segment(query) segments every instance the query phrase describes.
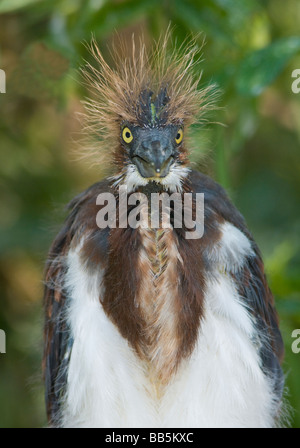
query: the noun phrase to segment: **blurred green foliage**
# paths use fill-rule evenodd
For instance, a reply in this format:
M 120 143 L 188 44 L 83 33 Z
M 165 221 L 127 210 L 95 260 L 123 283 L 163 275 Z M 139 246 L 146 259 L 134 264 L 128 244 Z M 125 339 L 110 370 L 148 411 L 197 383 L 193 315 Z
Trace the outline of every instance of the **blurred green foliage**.
M 222 91 L 218 109 L 210 119 L 227 126 L 211 123 L 194 136 L 193 166 L 206 171 L 227 188 L 233 200 L 245 216 L 250 228 L 262 250 L 270 284 L 276 298 L 286 349 L 284 368 L 287 376 L 288 398 L 293 409 L 292 425 L 300 428 L 300 356 L 291 352 L 292 330 L 300 327 L 300 212 L 300 162 L 299 151 L 300 129 L 300 96 L 291 92 L 292 71 L 300 67 L 300 4 L 298 0 L 239 0 L 113 0 L 1 0 L 0 5 L 0 66 L 7 74 L 7 94 L 0 94 L 0 193 L 1 203 L 0 226 L 0 328 L 7 332 L 7 353 L 0 355 L 0 427 L 35 427 L 45 425 L 45 417 L 40 363 L 42 348 L 42 287 L 43 267 L 48 248 L 63 219 L 62 207 L 78 192 L 103 176 L 101 167 L 89 167 L 74 157 L 73 148 L 80 126 L 76 113 L 82 109 L 80 101 L 87 93 L 79 81 L 78 67 L 89 57 L 83 41 L 89 41 L 93 32 L 105 56 L 110 57 L 107 48 L 116 29 L 124 40 L 143 32 L 149 40 L 155 38 L 172 23 L 174 36 L 179 44 L 191 33 L 203 32 L 205 38 L 202 84 L 216 83 Z

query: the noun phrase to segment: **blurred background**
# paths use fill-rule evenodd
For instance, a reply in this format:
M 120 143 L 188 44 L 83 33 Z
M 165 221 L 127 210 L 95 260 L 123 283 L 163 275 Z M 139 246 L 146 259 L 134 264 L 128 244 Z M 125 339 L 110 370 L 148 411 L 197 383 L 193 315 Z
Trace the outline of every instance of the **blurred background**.
M 174 25 L 173 33 L 179 45 L 189 33 L 204 33 L 199 38 L 200 46 L 204 35 L 202 85 L 216 83 L 223 92 L 218 101 L 219 110 L 209 116 L 211 123 L 194 133 L 194 148 L 192 159 L 194 166 L 212 176 L 227 189 L 232 199 L 244 215 L 262 251 L 270 284 L 276 299 L 286 348 L 284 368 L 287 377 L 288 399 L 294 410 L 291 425 L 300 428 L 300 355 L 292 352 L 292 331 L 300 327 L 300 93 L 292 93 L 292 72 L 300 67 L 300 4 L 298 0 L 153 0 L 1 0 L 0 5 L 0 68 L 6 72 L 6 93 L 0 93 L 0 327 L 6 332 L 6 354 L 0 354 L 0 427 L 38 427 L 46 425 L 41 368 L 43 313 L 42 309 L 43 271 L 48 249 L 65 216 L 63 207 L 73 196 L 104 176 L 102 167 L 78 160 L 74 151 L 80 132 L 80 121 L 77 115 L 82 109 L 81 100 L 89 94 L 81 84 L 78 69 L 89 56 L 83 42 L 94 34 L 105 56 L 109 59 L 108 47 L 116 30 L 124 40 L 143 33 L 150 42 L 166 29 L 169 23 Z

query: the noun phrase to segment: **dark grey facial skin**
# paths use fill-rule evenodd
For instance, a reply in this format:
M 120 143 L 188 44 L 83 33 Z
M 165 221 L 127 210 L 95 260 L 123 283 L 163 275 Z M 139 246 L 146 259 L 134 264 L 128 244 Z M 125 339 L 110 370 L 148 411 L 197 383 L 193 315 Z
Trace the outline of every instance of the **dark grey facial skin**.
M 178 136 L 178 132 L 182 127 L 173 125 L 169 125 L 164 127 L 143 128 L 136 126 L 132 126 L 129 124 L 124 124 L 121 129 L 121 142 L 123 146 L 127 151 L 131 160 L 136 166 L 141 176 L 145 178 L 158 177 L 165 177 L 169 172 L 170 168 L 177 156 L 179 148 L 182 142 L 179 144 L 175 143 Z M 130 143 L 126 143 L 122 137 L 122 132 L 125 127 L 128 127 L 132 133 L 133 139 Z

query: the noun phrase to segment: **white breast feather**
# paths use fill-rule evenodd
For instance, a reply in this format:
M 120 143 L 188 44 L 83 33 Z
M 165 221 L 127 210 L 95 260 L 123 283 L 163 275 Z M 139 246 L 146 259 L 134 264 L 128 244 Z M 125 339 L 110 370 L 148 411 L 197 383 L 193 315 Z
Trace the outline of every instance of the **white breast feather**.
M 225 271 L 235 272 L 247 256 L 252 256 L 251 244 L 244 234 L 227 222 L 222 227 L 222 237 L 218 245 L 209 256 L 215 261 L 215 278 L 207 280 L 205 299 L 205 316 L 201 324 L 197 345 L 190 359 L 184 361 L 160 403 L 151 397 L 151 386 L 144 375 L 143 366 L 129 345 L 103 311 L 99 298 L 99 277 L 92 277 L 84 270 L 79 257 L 79 249 L 70 251 L 68 258 L 67 290 L 71 299 L 68 316 L 74 342 L 68 376 L 68 389 L 64 411 L 64 426 L 71 427 L 239 427 L 271 427 L 273 423 L 273 397 L 270 383 L 260 368 L 260 359 L 252 341 L 256 330 L 248 313 L 242 304 L 233 282 Z
M 241 231 L 231 224 L 226 222 L 220 226 L 222 235 L 219 241 L 213 244 L 215 245 L 209 248 L 206 254 L 209 259 L 213 264 L 217 264 L 221 270 L 227 270 L 233 273 L 237 272 L 243 265 L 246 256 L 253 256 L 254 254 L 249 240 Z

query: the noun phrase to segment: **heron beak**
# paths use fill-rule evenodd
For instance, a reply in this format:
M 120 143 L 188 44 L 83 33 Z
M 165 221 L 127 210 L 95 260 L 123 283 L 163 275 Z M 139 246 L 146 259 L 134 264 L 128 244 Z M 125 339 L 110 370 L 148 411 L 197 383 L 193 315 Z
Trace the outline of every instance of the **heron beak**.
M 162 178 L 167 176 L 174 161 L 174 158 L 172 148 L 167 147 L 163 147 L 159 141 L 153 141 L 149 143 L 144 142 L 138 149 L 133 156 L 133 160 L 136 165 L 141 176 L 145 178 Z

